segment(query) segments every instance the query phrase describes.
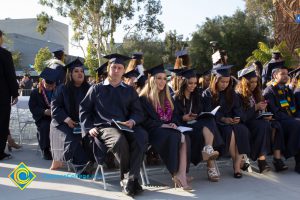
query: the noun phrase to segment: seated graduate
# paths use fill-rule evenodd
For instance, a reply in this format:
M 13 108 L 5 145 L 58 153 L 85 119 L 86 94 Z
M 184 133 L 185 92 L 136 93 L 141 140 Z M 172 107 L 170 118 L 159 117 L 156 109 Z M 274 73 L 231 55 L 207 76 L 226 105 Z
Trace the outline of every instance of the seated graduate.
M 46 160 L 52 160 L 50 148 L 50 135 L 49 137 L 51 118 L 51 100 L 54 90 L 56 86 L 56 81 L 59 74 L 57 70 L 46 67 L 40 74 L 40 78 L 42 78 L 41 82 L 39 83 L 39 87 L 33 90 L 30 95 L 29 102 L 29 108 L 34 120 L 37 127 L 37 135 L 38 143 L 42 153 L 42 157 Z
M 240 103 L 243 109 L 241 119 L 245 124 L 248 128 L 250 132 L 250 139 L 251 151 L 250 156 L 253 161 L 257 160 L 260 173 L 268 172 L 271 168 L 266 161 L 266 155 L 273 153 L 273 163 L 276 171 L 282 171 L 288 168 L 281 159 L 281 153 L 284 149 L 284 137 L 282 128 L 279 122 L 275 120 L 270 116 L 260 117 L 260 114 L 263 113 L 267 114 L 265 111 L 267 106 L 267 102 L 263 98 L 260 86 L 260 81 L 256 73 L 255 66 L 251 64 L 251 66 L 241 70 L 238 73 L 239 82 L 236 87 L 236 92 L 240 99 Z
M 297 110 L 295 106 L 295 98 L 293 92 L 286 85 L 289 79 L 288 73 L 288 69 L 283 65 L 278 66 L 272 70 L 272 80 L 271 84 L 265 89 L 263 93 L 264 97 L 268 100 L 268 110 L 274 114 L 274 118 L 279 121 L 284 131 L 285 145 L 286 143 L 284 155 L 287 158 L 294 156 L 296 162 L 295 169 L 296 173 L 300 173 L 300 119 L 296 117 Z
M 61 167 L 63 161 L 70 161 L 74 166 L 76 174 L 91 174 L 91 168 L 92 162 L 89 162 L 91 157 L 87 148 L 82 144 L 84 144 L 80 127 L 79 118 L 79 104 L 86 94 L 89 88 L 89 85 L 85 79 L 83 64 L 78 58 L 66 66 L 68 70 L 66 77 L 66 83 L 60 85 L 54 93 L 51 105 L 52 119 L 50 127 L 50 135 L 51 147 L 53 158 L 53 162 L 50 169 L 54 170 Z
M 219 181 L 220 176 L 215 166 L 213 161 L 219 156 L 219 152 L 214 150 L 213 146 L 215 147 L 219 147 L 223 145 L 223 141 L 216 124 L 214 117 L 209 116 L 204 118 L 198 118 L 198 115 L 202 112 L 204 107 L 202 98 L 199 93 L 197 89 L 197 76 L 194 69 L 189 69 L 182 72 L 181 75 L 183 79 L 180 84 L 178 93 L 175 96 L 175 107 L 177 110 L 178 120 L 183 126 L 192 127 L 193 131 L 189 133 L 191 140 L 191 162 L 196 165 L 202 160 L 207 161 L 207 171 L 208 179 L 212 181 Z M 201 154 L 201 150 L 202 152 L 202 157 Z
M 103 57 L 109 59 L 108 67 L 108 78 L 101 84 L 97 84 L 91 87 L 86 96 L 80 105 L 80 120 L 84 128 L 85 132 L 89 134 L 94 150 L 94 155 L 98 164 L 102 164 L 107 150 L 112 152 L 120 164 L 121 185 L 124 192 L 128 195 L 132 196 L 144 191 L 138 181 L 139 174 L 141 165 L 143 161 L 143 157 L 147 147 L 148 137 L 147 132 L 139 125 L 144 119 L 142 108 L 137 94 L 133 87 L 129 86 L 122 82 L 122 77 L 125 71 L 124 62 L 131 58 L 118 54 L 112 54 Z M 123 131 L 118 128 L 113 121 L 118 121 L 125 126 L 134 131 L 131 132 Z
M 139 75 L 139 74 L 136 70 L 133 70 L 129 71 L 123 75 L 125 84 L 126 84 L 133 87 L 136 91 L 137 89 L 137 78 Z
M 223 138 L 225 145 L 224 153 L 225 155 L 229 152 L 232 158 L 233 162 L 234 174 L 234 178 L 242 178 L 241 168 L 245 171 L 249 165 L 246 165 L 246 163 L 242 163 L 242 154 L 246 154 L 250 153 L 249 135 L 249 131 L 245 125 L 241 123 L 240 118 L 242 115 L 242 108 L 240 107 L 238 99 L 232 87 L 232 79 L 230 75 L 230 71 L 231 65 L 226 65 L 218 64 L 213 67 L 212 71 L 215 75 L 213 79 L 209 88 L 203 92 L 203 97 L 204 101 L 203 105 L 205 105 L 204 110 L 209 112 L 213 110 L 216 106 L 221 106 L 215 115 L 217 124 Z
M 289 72 L 290 75 L 292 80 L 289 82 L 291 82 L 289 87 L 293 90 L 295 98 L 296 110 L 295 118 L 300 118 L 300 78 L 300 67 L 298 67 L 298 68 Z
M 140 94 L 141 103 L 144 109 L 145 119 L 143 125 L 149 133 L 149 142 L 165 163 L 168 170 L 171 174 L 176 188 L 177 184 L 185 190 L 191 190 L 191 188 L 188 184 L 186 174 L 188 163 L 187 149 L 188 149 L 187 145 L 189 137 L 186 137 L 177 130 L 176 117 L 174 106 L 167 83 L 167 77 L 162 64 L 146 71 L 150 77 L 147 83 Z

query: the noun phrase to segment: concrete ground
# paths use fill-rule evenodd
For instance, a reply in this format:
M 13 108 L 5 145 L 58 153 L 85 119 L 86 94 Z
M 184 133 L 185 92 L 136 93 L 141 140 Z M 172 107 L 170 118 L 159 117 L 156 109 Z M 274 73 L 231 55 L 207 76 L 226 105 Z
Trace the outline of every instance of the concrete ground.
M 84 180 L 76 178 L 68 178 L 72 173 L 66 171 L 53 171 L 49 170 L 51 161 L 43 160 L 37 150 L 36 145 L 25 141 L 22 150 L 13 150 L 12 154 L 13 159 L 4 161 L 0 161 L 0 200 L 19 200 L 17 199 L 28 200 L 40 199 L 47 200 L 63 200 L 70 199 L 74 200 L 115 199 L 133 199 L 120 192 L 120 189 L 117 172 L 111 173 L 107 180 L 108 186 L 107 190 L 103 190 L 103 185 L 101 181 L 95 182 L 91 180 Z M 265 175 L 262 175 L 255 172 L 250 173 L 245 172 L 242 179 L 234 179 L 231 162 L 227 161 L 220 164 L 221 180 L 215 184 L 207 180 L 206 169 L 203 165 L 199 167 L 191 167 L 190 174 L 195 178 L 191 184 L 195 191 L 191 192 L 186 192 L 179 189 L 174 189 L 172 183 L 170 176 L 162 166 L 147 167 L 150 181 L 150 185 L 144 187 L 145 191 L 134 198 L 139 199 L 151 199 L 153 200 L 160 199 L 217 199 L 227 200 L 236 199 L 244 200 L 257 199 L 271 200 L 278 199 L 286 199 L 293 200 L 300 199 L 300 175 L 293 172 L 294 161 L 291 159 L 286 162 L 290 167 L 288 171 L 281 173 L 270 172 Z M 20 162 L 24 162 L 36 175 L 36 179 L 25 189 L 22 191 L 7 177 Z

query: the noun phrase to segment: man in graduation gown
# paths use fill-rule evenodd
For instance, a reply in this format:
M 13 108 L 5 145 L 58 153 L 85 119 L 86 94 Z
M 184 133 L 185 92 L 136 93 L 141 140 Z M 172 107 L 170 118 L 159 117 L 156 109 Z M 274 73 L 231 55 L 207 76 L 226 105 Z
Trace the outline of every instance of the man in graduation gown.
M 284 153 L 286 158 L 294 156 L 296 162 L 295 171 L 300 173 L 300 119 L 295 117 L 297 112 L 295 104 L 295 98 L 293 93 L 286 85 L 289 79 L 288 73 L 288 69 L 282 65 L 277 67 L 278 68 L 273 69 L 272 74 L 273 80 L 272 85 L 268 86 L 264 91 L 264 96 L 268 101 L 268 110 L 274 114 L 274 118 L 280 122 L 282 126 L 284 131 L 284 135 L 285 139 L 286 149 Z
M 56 85 L 56 80 L 59 74 L 55 69 L 45 68 L 39 76 L 43 79 L 39 84 L 39 88 L 33 90 L 30 95 L 29 104 L 29 108 L 32 114 L 34 120 L 37 127 L 37 136 L 39 145 L 42 152 L 42 157 L 46 160 L 52 160 L 50 149 L 50 140 L 49 136 L 51 119 L 51 101 L 52 95 Z
M 279 66 L 284 65 L 284 60 L 283 60 L 280 52 L 279 51 L 275 51 L 273 52 L 272 53 L 272 58 L 266 65 L 263 69 L 261 77 L 262 79 L 262 87 L 265 88 L 267 83 L 272 80 L 271 74 L 272 70 Z
M 2 31 L 0 29 L 0 92 L 1 96 L 0 101 L 0 160 L 7 159 L 11 158 L 10 154 L 7 154 L 4 152 L 8 135 L 9 135 L 9 123 L 10 119 L 11 105 L 17 104 L 18 98 L 18 85 L 17 81 L 13 62 L 11 53 L 5 49 L 1 47 L 3 43 Z
M 134 88 L 127 85 L 122 82 L 122 77 L 125 71 L 124 61 L 131 58 L 117 54 L 112 54 L 104 57 L 110 59 L 107 67 L 108 69 L 108 77 L 103 83 L 92 86 L 83 100 L 80 105 L 80 120 L 83 126 L 83 130 L 91 136 L 95 156 L 98 163 L 103 162 L 103 156 L 107 151 L 107 150 L 112 152 L 120 163 L 121 185 L 125 193 L 132 196 L 142 191 L 142 188 L 138 182 L 139 173 L 148 139 L 146 131 L 138 125 L 143 121 L 143 115 L 138 96 Z M 127 127 L 133 130 L 133 132 L 121 131 L 112 123 L 112 119 L 119 121 Z

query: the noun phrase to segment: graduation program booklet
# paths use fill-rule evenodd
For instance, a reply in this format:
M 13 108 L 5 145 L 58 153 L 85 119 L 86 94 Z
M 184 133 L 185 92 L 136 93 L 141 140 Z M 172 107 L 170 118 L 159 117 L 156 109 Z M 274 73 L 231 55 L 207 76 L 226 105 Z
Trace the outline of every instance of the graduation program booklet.
M 198 116 L 198 118 L 201 118 L 211 116 L 209 117 L 214 116 L 215 116 L 216 112 L 218 111 L 221 106 L 218 106 L 215 108 L 210 112 L 201 112 Z
M 112 121 L 116 126 L 119 130 L 130 132 L 135 132 L 133 130 L 128 127 L 124 125 L 119 121 L 117 121 L 113 119 L 112 120 Z
M 255 118 L 257 119 L 261 119 L 261 118 L 273 116 L 273 113 L 269 112 L 262 112 Z
M 177 130 L 181 132 L 181 133 L 189 131 L 192 131 L 193 129 L 193 128 L 182 126 L 176 126 L 178 127 L 174 130 Z M 173 129 L 174 128 L 168 127 L 162 127 L 165 128 L 169 128 Z

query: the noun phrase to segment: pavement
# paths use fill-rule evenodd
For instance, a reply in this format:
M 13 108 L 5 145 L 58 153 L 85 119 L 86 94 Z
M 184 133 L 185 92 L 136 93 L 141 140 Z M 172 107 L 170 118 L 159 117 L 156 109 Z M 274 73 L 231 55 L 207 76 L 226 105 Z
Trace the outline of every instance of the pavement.
M 37 199 L 50 200 L 63 200 L 70 199 L 74 200 L 125 199 L 133 199 L 121 193 L 119 183 L 119 174 L 117 170 L 109 171 L 109 175 L 107 178 L 108 189 L 104 190 L 101 180 L 96 181 L 80 179 L 73 177 L 73 173 L 66 170 L 54 171 L 49 170 L 51 162 L 42 159 L 35 140 L 33 141 L 24 141 L 22 150 L 13 150 L 12 154 L 13 158 L 9 160 L 0 161 L 0 200 L 33 200 Z M 203 163 L 196 167 L 191 166 L 190 175 L 195 178 L 191 184 L 194 190 L 193 192 L 187 192 L 180 189 L 175 189 L 170 176 L 163 165 L 159 166 L 146 166 L 151 184 L 143 187 L 145 191 L 141 194 L 135 197 L 135 199 L 150 199 L 154 200 L 171 199 L 219 199 L 226 200 L 237 199 L 246 200 L 259 199 L 270 200 L 279 199 L 300 200 L 300 175 L 293 171 L 294 165 L 294 160 L 290 159 L 285 162 L 289 165 L 289 170 L 281 173 L 269 172 L 263 175 L 256 172 L 243 172 L 243 179 L 234 179 L 231 160 L 219 161 L 221 176 L 221 181 L 213 183 L 208 181 L 206 173 L 206 168 Z M 20 190 L 7 176 L 22 162 L 37 176 L 24 190 Z M 253 166 L 257 166 L 254 162 Z

